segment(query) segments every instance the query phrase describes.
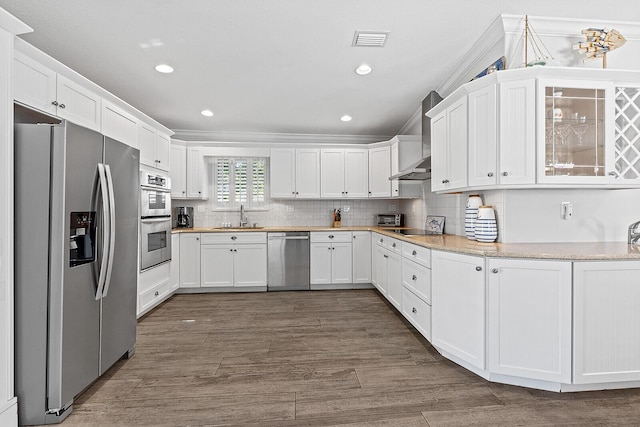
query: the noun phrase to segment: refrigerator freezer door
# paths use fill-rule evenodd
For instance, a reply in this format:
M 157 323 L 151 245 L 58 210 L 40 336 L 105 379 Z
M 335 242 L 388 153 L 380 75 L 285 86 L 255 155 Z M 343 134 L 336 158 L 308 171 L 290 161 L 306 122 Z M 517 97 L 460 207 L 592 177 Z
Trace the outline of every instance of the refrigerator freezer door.
M 105 152 L 104 163 L 110 166 L 113 185 L 115 220 L 113 262 L 113 268 L 106 294 L 102 300 L 101 345 L 101 375 L 105 371 L 130 350 L 134 348 L 136 336 L 137 262 L 139 211 L 139 151 L 136 149 L 109 138 L 105 138 Z
M 53 127 L 51 205 L 51 228 L 49 266 L 51 273 L 50 279 L 48 391 L 48 410 L 62 409 L 72 402 L 73 398 L 97 378 L 99 371 L 99 338 L 100 302 L 95 300 L 96 282 L 94 276 L 94 262 L 70 267 L 70 236 L 74 235 L 71 225 L 72 212 L 83 212 L 92 210 L 91 203 L 97 178 L 97 164 L 102 160 L 103 136 L 93 131 L 68 123 L 63 127 Z

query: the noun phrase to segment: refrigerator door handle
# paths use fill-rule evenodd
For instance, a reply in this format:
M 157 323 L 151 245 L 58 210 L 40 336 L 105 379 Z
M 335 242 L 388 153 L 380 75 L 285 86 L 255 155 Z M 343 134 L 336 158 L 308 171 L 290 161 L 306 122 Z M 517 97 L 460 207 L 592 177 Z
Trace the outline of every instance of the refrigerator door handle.
M 110 167 L 107 163 L 104 165 L 107 181 L 109 205 L 109 217 L 108 236 L 109 244 L 107 269 L 104 287 L 102 293 L 102 298 L 106 297 L 108 293 L 113 268 L 113 264 L 115 244 L 115 203 L 113 183 Z
M 104 164 L 98 162 L 98 168 L 99 182 L 102 201 L 103 228 L 102 253 L 102 257 L 97 286 L 95 297 L 95 300 L 101 300 L 106 278 L 107 269 L 109 254 L 109 249 L 110 235 L 109 237 L 110 218 L 108 186 Z

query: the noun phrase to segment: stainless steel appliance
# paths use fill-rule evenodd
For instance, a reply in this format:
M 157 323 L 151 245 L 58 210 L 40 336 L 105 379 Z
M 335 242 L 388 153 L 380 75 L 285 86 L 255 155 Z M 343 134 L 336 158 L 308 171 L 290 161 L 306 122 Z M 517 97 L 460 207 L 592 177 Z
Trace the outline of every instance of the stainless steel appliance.
M 193 207 L 176 207 L 174 214 L 174 222 L 175 220 L 174 226 L 177 228 L 193 228 Z
M 18 403 L 19 425 L 59 423 L 70 413 L 74 397 L 94 381 L 119 359 L 133 354 L 136 337 L 137 255 L 139 179 L 139 154 L 138 150 L 85 128 L 16 106 L 15 151 L 15 386 Z M 20 117 L 35 119 L 27 123 L 20 123 Z
M 156 172 L 140 171 L 141 214 L 140 225 L 140 267 L 141 271 L 171 260 L 171 199 L 170 195 L 171 187 L 171 181 L 169 177 Z
M 382 227 L 399 227 L 404 226 L 404 214 L 377 214 L 377 226 Z
M 268 240 L 268 283 L 267 287 L 268 291 L 310 290 L 310 265 L 309 232 L 271 232 L 267 234 Z

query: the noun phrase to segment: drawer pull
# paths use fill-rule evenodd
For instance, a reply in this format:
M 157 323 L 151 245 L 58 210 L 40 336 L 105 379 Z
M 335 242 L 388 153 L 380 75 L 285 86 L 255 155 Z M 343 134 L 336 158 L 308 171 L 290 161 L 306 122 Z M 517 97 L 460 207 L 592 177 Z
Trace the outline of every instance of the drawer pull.
M 385 253 L 384 258 L 388 258 L 388 254 L 387 256 Z
M 413 314 L 417 313 L 417 310 L 414 306 L 412 309 L 412 313 L 415 313 Z
M 154 296 L 157 296 L 155 297 L 159 296 L 159 291 L 155 291 Z
M 413 256 L 416 256 L 417 255 L 417 251 L 415 250 L 413 250 L 412 253 Z
M 493 270 L 492 268 L 492 273 L 496 274 L 500 271 L 496 268 L 494 268 Z
M 480 266 L 476 266 L 475 269 L 477 271 L 482 271 L 482 267 Z
M 231 236 L 231 240 L 236 240 L 237 238 L 237 236 Z
M 494 173 L 492 172 L 490 172 L 486 175 L 489 177 L 493 177 L 494 175 Z
M 396 247 L 396 243 L 393 243 L 392 246 L 394 249 Z
M 381 243 L 383 243 L 383 239 L 381 237 L 380 242 Z
M 417 280 L 417 276 L 415 275 L 413 275 L 412 278 L 413 281 L 416 281 Z

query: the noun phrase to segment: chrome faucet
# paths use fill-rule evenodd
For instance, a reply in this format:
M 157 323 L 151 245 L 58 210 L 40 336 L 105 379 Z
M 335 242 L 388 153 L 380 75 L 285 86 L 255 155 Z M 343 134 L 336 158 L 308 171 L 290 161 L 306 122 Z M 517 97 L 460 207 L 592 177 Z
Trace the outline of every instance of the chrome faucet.
M 640 240 L 640 232 L 637 227 L 640 227 L 640 221 L 638 221 L 631 224 L 628 229 L 628 244 L 631 244 L 638 245 Z
M 244 212 L 244 208 L 243 204 L 241 204 L 240 209 L 240 227 L 246 227 L 248 223 L 248 220 Z

